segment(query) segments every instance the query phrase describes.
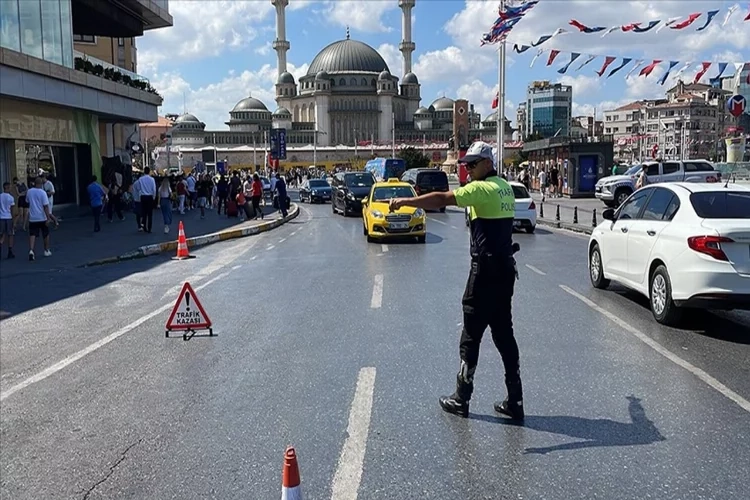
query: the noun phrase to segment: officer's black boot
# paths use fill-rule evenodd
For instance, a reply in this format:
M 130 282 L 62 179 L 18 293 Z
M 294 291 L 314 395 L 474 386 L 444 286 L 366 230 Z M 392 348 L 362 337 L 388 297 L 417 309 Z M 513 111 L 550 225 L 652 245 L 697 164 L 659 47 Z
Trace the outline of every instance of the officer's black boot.
M 523 403 L 522 385 L 520 378 L 508 379 L 506 377 L 506 385 L 508 392 L 508 396 L 504 401 L 495 403 L 494 406 L 495 411 L 501 414 L 509 417 L 514 420 L 523 420 L 525 416 L 524 412 Z
M 469 403 L 473 390 L 473 375 L 476 367 L 470 369 L 463 360 L 457 377 L 456 391 L 450 396 L 442 396 L 439 400 L 440 405 L 444 411 L 463 417 L 468 417 L 469 413 Z

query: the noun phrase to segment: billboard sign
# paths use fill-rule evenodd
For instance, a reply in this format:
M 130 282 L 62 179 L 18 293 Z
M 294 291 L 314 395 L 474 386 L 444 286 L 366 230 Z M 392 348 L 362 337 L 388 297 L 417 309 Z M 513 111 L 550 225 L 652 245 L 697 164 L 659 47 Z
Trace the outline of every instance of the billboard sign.
M 270 151 L 273 158 L 279 160 L 284 160 L 287 158 L 286 153 L 286 129 L 281 128 L 277 129 L 271 129 L 270 138 Z

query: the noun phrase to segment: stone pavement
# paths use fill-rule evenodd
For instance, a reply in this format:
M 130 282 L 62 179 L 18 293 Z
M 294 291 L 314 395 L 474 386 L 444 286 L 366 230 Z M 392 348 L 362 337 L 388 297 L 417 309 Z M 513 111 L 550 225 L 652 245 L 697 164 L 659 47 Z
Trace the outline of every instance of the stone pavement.
M 241 223 L 239 218 L 228 218 L 223 215 L 219 216 L 215 210 L 207 210 L 205 219 L 200 219 L 200 210 L 186 211 L 184 217 L 173 211 L 173 223 L 169 234 L 164 234 L 161 211 L 157 209 L 154 213 L 153 233 L 138 232 L 134 214 L 126 211 L 124 221 L 119 221 L 115 218 L 111 224 L 103 217 L 100 233 L 93 233 L 93 217 L 70 218 L 62 220 L 59 227 L 50 231 L 52 257 L 44 257 L 41 241 L 36 242 L 36 260 L 32 262 L 28 261 L 28 232 L 16 231 L 14 250 L 16 258 L 12 260 L 6 259 L 7 251 L 4 246 L 0 261 L 0 279 L 32 273 L 50 272 L 56 270 L 82 266 L 90 262 L 114 257 L 134 251 L 141 246 L 173 241 L 177 240 L 179 220 L 183 221 L 186 237 L 189 238 L 229 229 L 250 227 L 261 223 L 261 220 Z M 269 206 L 265 208 L 265 222 L 280 218 L 280 213 Z

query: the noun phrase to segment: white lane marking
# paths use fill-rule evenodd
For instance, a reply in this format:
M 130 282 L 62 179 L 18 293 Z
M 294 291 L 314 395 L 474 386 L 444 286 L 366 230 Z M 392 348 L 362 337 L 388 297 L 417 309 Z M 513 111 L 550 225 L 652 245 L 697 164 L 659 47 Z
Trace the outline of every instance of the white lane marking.
M 750 412 L 750 402 L 726 386 L 703 370 L 682 359 L 639 330 L 612 313 L 601 307 L 589 299 L 568 287 L 564 285 L 559 285 L 561 289 L 582 301 L 585 304 L 606 317 L 669 360 L 688 371 L 717 391 L 740 406 L 745 411 Z
M 266 250 L 271 250 L 275 248 L 275 245 L 271 245 L 267 246 Z
M 446 222 L 430 217 L 428 219 L 437 223 L 444 225 L 449 225 Z
M 51 376 L 84 357 L 102 347 L 133 330 L 139 326 L 172 307 L 174 304 L 168 303 L 155 310 L 139 318 L 131 323 L 94 343 L 60 361 L 38 373 L 11 387 L 0 395 L 0 401 L 4 400 L 13 394 L 33 384 L 41 381 Z M 197 291 L 203 289 L 213 283 L 227 276 L 230 273 L 226 272 L 219 275 L 194 288 Z
M 449 226 L 453 229 L 458 229 L 458 227 L 454 225 Z
M 547 274 L 536 267 L 529 264 L 525 264 L 526 267 L 536 273 L 540 275 L 544 276 Z
M 252 260 L 250 261 L 254 260 L 258 257 L 257 253 L 256 255 L 253 255 L 250 260 Z
M 372 295 L 371 304 L 371 308 L 380 308 L 382 304 L 383 286 L 383 274 L 379 274 L 374 276 L 374 281 Z
M 363 472 L 363 466 L 371 418 L 376 371 L 376 367 L 364 367 L 359 372 L 356 389 L 349 416 L 346 439 L 341 452 L 332 484 L 331 500 L 356 500 L 357 498 Z
M 296 230 L 292 232 L 291 231 L 290 236 L 294 236 L 297 232 L 297 230 Z
M 231 268 L 232 270 L 236 270 L 242 267 L 242 265 L 236 265 Z
M 277 242 L 280 244 L 284 242 L 284 240 L 285 242 L 287 238 L 282 238 Z
M 386 244 L 382 244 L 382 252 L 385 253 L 389 251 L 388 245 Z

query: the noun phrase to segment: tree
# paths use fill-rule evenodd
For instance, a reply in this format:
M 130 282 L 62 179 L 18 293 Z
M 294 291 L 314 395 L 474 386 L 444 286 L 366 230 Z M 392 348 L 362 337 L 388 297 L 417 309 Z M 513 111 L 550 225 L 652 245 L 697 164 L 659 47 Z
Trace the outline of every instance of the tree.
M 424 154 L 413 147 L 408 147 L 399 151 L 397 156 L 405 161 L 406 169 L 421 168 L 430 168 L 430 159 Z

